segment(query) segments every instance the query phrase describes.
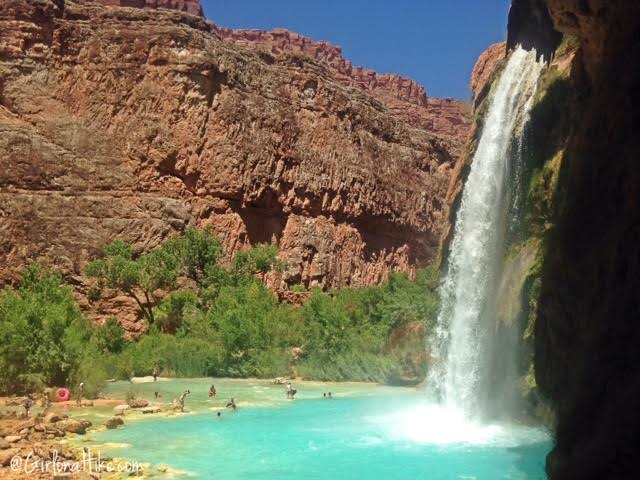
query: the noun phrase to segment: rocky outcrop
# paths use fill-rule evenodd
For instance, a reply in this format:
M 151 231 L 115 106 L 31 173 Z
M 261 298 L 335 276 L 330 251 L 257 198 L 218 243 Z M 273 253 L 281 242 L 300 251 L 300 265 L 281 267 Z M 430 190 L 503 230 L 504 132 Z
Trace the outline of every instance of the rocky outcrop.
M 488 47 L 480 56 L 476 62 L 472 71 L 470 86 L 472 90 L 474 109 L 478 107 L 487 94 L 498 70 L 501 63 L 505 58 L 506 52 L 506 42 L 499 42 Z
M 341 48 L 324 41 L 316 41 L 285 29 L 275 29 L 271 31 L 255 30 L 235 30 L 216 27 L 216 31 L 224 40 L 251 47 L 261 46 L 273 55 L 289 54 L 295 52 L 306 55 L 328 65 L 343 84 L 360 88 L 368 92 L 383 102 L 390 112 L 412 125 L 439 135 L 452 137 L 461 142 L 465 142 L 469 127 L 469 105 L 459 100 L 434 98 L 428 97 L 423 86 L 411 79 L 394 74 L 379 74 L 372 70 L 355 66 L 343 57 Z
M 104 426 L 108 429 L 116 429 L 119 427 L 124 425 L 124 421 L 119 417 L 112 417 L 110 418 L 104 422 Z
M 507 48 L 511 49 L 519 44 L 527 50 L 535 48 L 539 56 L 543 56 L 548 62 L 562 39 L 562 34 L 555 29 L 545 0 L 513 0 L 509 11 L 508 24 Z
M 176 10 L 203 17 L 204 15 L 203 10 L 200 4 L 199 0 L 95 0 L 104 5 L 122 7 L 164 9 Z
M 640 29 L 640 5 L 636 2 L 595 0 L 573 1 L 548 0 L 544 4 L 556 30 L 566 35 L 564 43 L 577 45 L 577 52 L 571 59 L 568 78 L 559 77 L 551 70 L 545 74 L 544 98 L 532 114 L 532 134 L 540 146 L 535 149 L 543 154 L 542 179 L 558 186 L 533 205 L 534 213 L 548 209 L 535 329 L 535 375 L 538 386 L 553 403 L 557 411 L 556 444 L 547 461 L 547 469 L 551 479 L 636 479 L 640 464 L 634 445 L 640 444 L 640 368 L 636 357 L 640 347 L 640 330 L 637 294 L 640 289 L 640 171 L 638 160 L 640 153 L 636 113 L 640 108 L 640 45 L 637 40 Z M 525 19 L 527 2 L 515 0 Z M 516 33 L 519 23 L 509 27 Z
M 228 256 L 253 243 L 276 241 L 288 266 L 282 275 L 269 281 L 277 290 L 296 283 L 308 286 L 369 285 L 383 280 L 391 269 L 409 271 L 434 260 L 443 223 L 442 208 L 450 173 L 462 146 L 459 137 L 419 129 L 367 90 L 345 83 L 328 64 L 301 52 L 270 54 L 262 49 L 221 40 L 207 20 L 180 11 L 107 7 L 88 0 L 18 0 L 0 5 L 0 280 L 14 281 L 25 264 L 42 261 L 58 267 L 77 288 L 82 306 L 97 318 L 128 311 L 127 329 L 137 331 L 133 306 L 126 297 L 90 304 L 82 268 L 105 244 L 116 238 L 132 243 L 138 251 L 148 250 L 188 225 L 210 226 L 223 240 Z M 428 112 L 426 106 L 409 102 L 418 96 L 408 92 L 402 103 Z

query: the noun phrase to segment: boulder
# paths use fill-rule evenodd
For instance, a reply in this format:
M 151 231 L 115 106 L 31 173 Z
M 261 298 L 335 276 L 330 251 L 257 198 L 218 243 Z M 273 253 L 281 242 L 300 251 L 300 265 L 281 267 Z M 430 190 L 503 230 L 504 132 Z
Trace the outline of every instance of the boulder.
M 23 436 L 19 435 L 8 435 L 10 436 L 6 436 L 4 440 L 9 443 L 15 443 L 21 440 Z
M 48 413 L 42 418 L 42 422 L 45 423 L 54 423 L 64 419 L 68 418 L 68 416 L 64 414 Z
M 8 450 L 4 450 L 0 451 L 0 466 L 6 466 L 10 463 L 12 458 L 18 453 L 18 449 L 10 449 Z
M 125 411 L 130 409 L 131 408 L 130 406 L 126 404 L 122 404 L 122 405 L 115 406 L 113 410 L 114 411 L 114 415 L 124 415 Z
M 117 417 L 113 417 L 109 419 L 103 424 L 105 425 L 107 429 L 114 429 L 120 426 L 124 425 L 124 421 L 121 418 Z
M 140 411 L 144 414 L 148 414 L 159 413 L 161 410 L 161 408 L 157 406 L 149 406 L 144 408 Z
M 65 419 L 55 423 L 55 426 L 60 430 L 64 432 L 80 434 L 86 434 L 86 429 L 92 425 L 90 421 L 85 420 L 69 419 Z
M 144 408 L 148 406 L 149 406 L 149 402 L 147 400 L 141 399 L 133 399 L 128 402 L 128 405 L 132 408 Z

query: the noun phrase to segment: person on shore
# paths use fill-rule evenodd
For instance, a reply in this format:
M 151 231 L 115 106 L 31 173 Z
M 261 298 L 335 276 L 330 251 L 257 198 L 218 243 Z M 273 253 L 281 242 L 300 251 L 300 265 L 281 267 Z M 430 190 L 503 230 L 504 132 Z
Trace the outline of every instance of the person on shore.
M 237 408 L 237 406 L 234 400 L 234 398 L 231 398 L 229 402 L 226 404 L 226 408 L 231 408 L 234 412 Z
M 158 374 L 157 367 L 154 367 L 153 374 L 152 373 L 153 377 L 153 381 L 156 382 L 157 380 Z
M 29 419 L 30 410 L 33 405 L 33 401 L 32 396 L 31 394 L 28 394 L 24 400 L 23 402 L 23 406 L 25 410 L 25 418 Z
M 180 409 L 181 412 L 184 412 L 184 408 L 186 396 L 190 394 L 190 390 L 185 390 L 180 396 L 178 400 L 178 405 Z
M 76 400 L 77 407 L 78 406 L 80 406 L 82 401 L 82 397 L 84 392 L 85 386 L 84 382 L 82 382 L 79 384 L 78 391 L 78 396 Z
M 51 389 L 49 388 L 45 388 L 43 392 L 42 399 L 42 405 L 44 410 L 42 411 L 47 412 L 51 405 Z
M 214 384 L 212 384 L 209 390 L 209 394 L 208 392 L 209 397 L 215 397 L 217 393 L 216 389 Z

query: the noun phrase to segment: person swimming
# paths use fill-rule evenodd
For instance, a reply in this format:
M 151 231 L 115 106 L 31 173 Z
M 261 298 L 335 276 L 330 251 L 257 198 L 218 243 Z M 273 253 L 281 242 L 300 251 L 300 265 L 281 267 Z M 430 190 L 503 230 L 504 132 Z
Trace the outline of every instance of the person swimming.
M 222 415 L 221 412 L 217 412 L 217 419 L 220 420 L 222 419 Z
M 208 392 L 209 397 L 215 397 L 217 393 L 217 392 L 215 388 L 214 384 L 212 384 L 209 390 L 209 394 Z
M 235 411 L 237 408 L 237 406 L 234 400 L 234 398 L 231 398 L 229 402 L 226 404 L 226 408 L 230 408 Z

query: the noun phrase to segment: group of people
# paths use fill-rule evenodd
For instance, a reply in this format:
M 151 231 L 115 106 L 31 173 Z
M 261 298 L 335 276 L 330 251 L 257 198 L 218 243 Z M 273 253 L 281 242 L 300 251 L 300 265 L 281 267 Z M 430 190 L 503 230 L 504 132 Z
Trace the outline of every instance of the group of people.
M 174 400 L 174 405 L 182 412 L 184 412 L 185 401 L 187 396 L 191 393 L 187 388 L 180 396 L 177 400 Z M 231 398 L 229 402 L 226 403 L 225 407 L 230 409 L 234 411 L 237 410 L 237 405 L 234 398 Z M 217 393 L 216 386 L 212 384 L 210 388 L 208 393 L 209 397 L 216 397 Z M 221 412 L 217 412 L 218 419 L 221 419 Z M 158 398 L 158 392 L 154 392 L 156 393 L 156 398 Z
M 323 399 L 332 399 L 333 397 L 332 398 L 332 393 L 330 392 L 326 393 L 323 393 Z

